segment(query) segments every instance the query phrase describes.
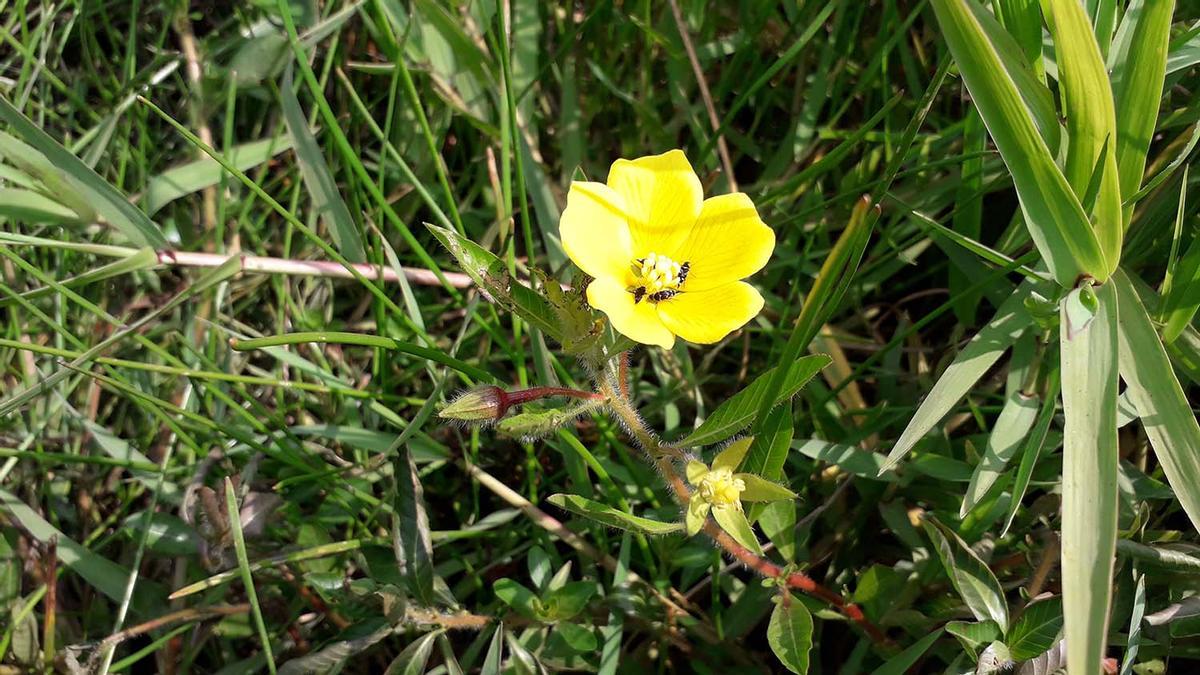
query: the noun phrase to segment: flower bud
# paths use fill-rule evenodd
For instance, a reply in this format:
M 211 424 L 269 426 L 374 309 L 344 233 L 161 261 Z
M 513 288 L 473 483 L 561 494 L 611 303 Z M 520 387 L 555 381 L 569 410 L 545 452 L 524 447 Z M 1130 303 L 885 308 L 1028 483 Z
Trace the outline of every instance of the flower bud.
M 455 398 L 452 402 L 439 412 L 439 416 L 446 419 L 452 419 L 470 422 L 489 422 L 497 420 L 504 416 L 508 408 L 508 398 L 504 390 L 497 386 L 491 385 L 484 385 L 469 390 Z

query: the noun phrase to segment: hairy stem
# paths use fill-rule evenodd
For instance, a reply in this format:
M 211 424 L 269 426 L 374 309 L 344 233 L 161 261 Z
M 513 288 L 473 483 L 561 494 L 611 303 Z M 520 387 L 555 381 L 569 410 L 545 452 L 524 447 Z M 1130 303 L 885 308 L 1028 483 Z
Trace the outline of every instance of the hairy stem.
M 783 581 L 789 587 L 826 602 L 856 624 L 877 644 L 888 644 L 889 640 L 881 629 L 865 617 L 861 609 L 838 593 L 829 589 L 802 572 L 789 570 L 743 547 L 710 519 L 702 530 L 728 554 L 762 576 Z M 647 459 L 662 474 L 679 504 L 687 504 L 691 496 L 691 490 L 675 468 L 674 460 L 684 458 L 687 454 L 684 450 L 664 443 L 648 428 L 627 396 L 623 395 L 623 387 L 614 384 L 611 378 L 601 374 L 597 376 L 597 390 L 608 400 L 610 410 L 628 430 L 647 455 Z

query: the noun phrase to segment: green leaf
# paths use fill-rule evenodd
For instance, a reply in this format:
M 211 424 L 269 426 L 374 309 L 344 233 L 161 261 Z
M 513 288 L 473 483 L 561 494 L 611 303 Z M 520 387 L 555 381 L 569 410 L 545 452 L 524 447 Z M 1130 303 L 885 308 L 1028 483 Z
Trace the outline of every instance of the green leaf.
M 558 493 L 548 497 L 547 501 L 563 509 L 613 527 L 653 535 L 662 535 L 681 531 L 684 527 L 679 523 L 667 523 L 629 514 L 595 501 L 576 495 Z
M 687 447 L 696 447 L 718 443 L 736 434 L 752 422 L 779 367 L 771 369 L 760 375 L 748 386 L 722 403 L 697 429 L 678 444 Z M 812 355 L 795 360 L 786 371 L 782 385 L 775 398 L 776 405 L 792 398 L 814 375 L 831 362 L 830 357 L 823 355 Z
M 741 495 L 742 501 L 759 502 L 766 502 L 797 499 L 797 495 L 786 487 L 753 474 L 736 474 L 735 477 L 742 480 L 746 486 Z
M 982 645 L 988 644 L 1002 637 L 1001 628 L 993 621 L 988 620 L 976 622 L 956 621 L 949 621 L 945 626 L 946 631 L 955 636 L 963 646 L 967 650 L 974 656 Z
M 1138 661 L 1138 655 L 1142 638 L 1142 625 L 1145 614 L 1146 597 L 1145 588 L 1145 575 L 1138 567 L 1134 565 L 1133 572 L 1135 584 L 1133 603 L 1131 611 L 1126 650 L 1118 675 L 1130 675 L 1134 672 L 1133 667 Z
M 1121 183 L 1117 171 L 1116 153 L 1105 150 L 1109 143 L 1119 142 L 1113 98 L 1105 65 L 1090 22 L 1079 0 L 1048 0 L 1043 3 L 1054 40 L 1059 81 L 1063 92 L 1065 117 L 1067 121 L 1068 145 L 1064 173 L 1075 194 L 1082 199 L 1094 173 L 1099 177 L 1095 203 L 1090 212 L 1096 238 L 1107 261 L 1104 277 L 1115 269 L 1119 261 L 1124 230 L 1122 211 Z
M 1162 547 L 1150 546 L 1124 539 L 1118 539 L 1116 548 L 1119 553 L 1139 560 L 1161 568 L 1193 574 L 1200 573 L 1200 558 L 1196 557 L 1185 552 Z
M 142 531 L 148 528 L 147 547 L 157 553 L 172 556 L 193 556 L 198 554 L 201 539 L 197 532 L 187 523 L 181 519 L 168 513 L 140 511 L 126 518 L 124 524 L 125 535 L 135 542 L 139 539 Z
M 763 504 L 756 521 L 764 534 L 786 561 L 795 562 L 796 558 L 797 536 L 796 528 L 797 520 L 797 509 L 795 503 L 791 501 L 776 501 Z M 758 508 L 758 503 L 751 505 Z
M 1190 326 L 1200 306 L 1200 235 L 1195 235 L 1185 253 L 1177 259 L 1172 259 L 1169 264 L 1167 280 L 1164 284 L 1160 316 L 1163 321 L 1162 339 L 1164 343 L 1171 344 Z M 1176 237 L 1182 237 L 1187 183 L 1187 172 L 1185 168 L 1184 178 L 1181 182 L 1180 201 L 1176 223 Z
M 1048 384 L 1032 432 L 1026 437 L 1021 454 L 1021 460 L 1012 489 L 1009 510 L 1002 533 L 1006 534 L 1020 506 L 1049 433 L 1057 409 L 1059 390 L 1059 379 L 1058 370 L 1054 369 L 1048 377 Z
M 736 541 L 744 547 L 754 553 L 761 556 L 763 552 L 755 534 L 748 520 L 742 510 L 735 505 L 725 505 L 721 506 L 712 506 L 711 514 L 718 524 L 724 530 Z
M 1120 272 L 1115 279 L 1116 297 L 1121 309 L 1118 323 L 1119 369 L 1131 402 L 1137 408 L 1141 422 L 1167 478 L 1194 526 L 1200 530 L 1200 429 L 1188 399 L 1176 377 L 1148 314 L 1124 273 Z
M 336 183 L 304 115 L 294 91 L 292 69 L 286 69 L 280 92 L 281 106 L 289 136 L 292 140 L 302 177 L 308 193 L 312 199 L 313 207 L 325 224 L 334 245 L 342 255 L 353 262 L 365 262 L 365 252 L 359 228 L 338 191 Z
M 754 438 L 749 451 L 739 467 L 741 471 L 757 475 L 771 481 L 779 481 L 785 462 L 790 451 L 794 432 L 791 407 L 787 405 L 779 405 L 772 410 L 762 428 Z
M 220 164 L 206 154 L 202 158 L 169 169 L 151 178 L 141 200 L 143 208 L 152 215 L 171 202 L 179 198 L 218 184 L 224 171 Z M 273 138 L 265 138 L 236 146 L 229 149 L 225 156 L 229 162 L 243 172 L 268 161 L 274 156 L 292 148 L 292 140 L 287 135 Z
M 1000 307 L 994 317 L 961 351 L 939 379 L 913 416 L 880 469 L 880 474 L 894 465 L 948 413 L 1032 323 L 1033 319 L 1026 308 L 1025 301 L 1034 289 L 1032 282 L 1023 283 Z
M 1006 636 L 1005 643 L 1009 650 L 1012 659 L 1019 661 L 1031 659 L 1049 650 L 1057 639 L 1063 624 L 1062 600 L 1059 596 L 1031 603 L 1014 623 Z
M 593 630 L 577 624 L 566 622 L 559 622 L 554 627 L 554 632 L 574 651 L 581 654 L 590 654 L 598 648 L 598 641 Z
M 812 647 L 813 619 L 808 609 L 785 590 L 777 599 L 768 624 L 767 638 L 772 651 L 782 664 L 792 672 L 803 675 L 809 671 L 809 653 Z
M 992 620 L 1003 630 L 1008 630 L 1008 610 L 1003 590 L 991 570 L 955 532 L 936 520 L 928 520 L 922 523 L 927 534 L 933 542 L 935 550 L 952 584 L 972 614 L 980 621 Z
M 928 634 L 900 653 L 892 657 L 884 664 L 872 672 L 871 675 L 904 675 L 917 661 L 943 634 L 943 629 L 939 629 Z
M 494 592 L 499 599 L 527 618 L 533 620 L 539 620 L 541 604 L 534 593 L 529 588 L 511 579 L 503 578 L 496 581 L 493 585 Z
M 465 273 L 498 304 L 519 316 L 530 324 L 561 343 L 564 334 L 553 308 L 544 296 L 510 276 L 504 262 L 472 241 L 450 230 L 427 223 L 427 227 L 454 256 Z
M 402 575 L 408 584 L 408 589 L 420 604 L 431 607 L 434 603 L 434 577 L 431 536 L 421 480 L 411 453 L 406 443 L 392 463 L 396 487 L 392 533 L 394 553 Z
M 40 153 L 69 181 L 72 188 L 80 193 L 84 201 L 126 238 L 140 246 L 149 246 L 159 249 L 167 248 L 168 244 L 158 227 L 146 215 L 131 204 L 124 196 L 89 167 L 26 117 L 5 98 L 0 95 L 0 121 L 7 123 L 18 136 Z
M 983 457 L 975 468 L 961 506 L 959 515 L 961 519 L 986 496 L 997 480 L 1007 469 L 1009 463 L 1034 424 L 1039 406 L 1039 399 L 1036 395 L 1030 396 L 1018 391 L 1008 397 L 991 431 Z
M 1112 282 L 1096 289 L 1097 311 L 1084 328 L 1068 331 L 1068 300 L 1062 304 L 1060 339 L 1063 411 L 1065 416 L 1062 498 L 1062 548 L 1061 563 L 1068 660 L 1078 672 L 1099 672 L 1105 647 L 1107 623 L 1111 604 L 1113 563 L 1117 531 L 1118 490 L 1117 403 L 1117 296 Z
M 728 446 L 721 450 L 711 463 L 711 470 L 725 469 L 732 471 L 737 471 L 750 448 L 753 441 L 753 437 L 744 437 L 731 442 Z
M 0 217 L 20 223 L 33 224 L 49 223 L 53 224 L 76 223 L 81 221 L 79 214 L 67 206 L 37 191 L 12 187 L 0 188 Z
M 883 455 L 854 446 L 834 443 L 817 439 L 794 441 L 792 447 L 805 456 L 834 465 L 856 476 L 873 480 L 893 482 L 897 480 L 894 472 L 885 467 L 885 459 Z
M 336 640 L 316 651 L 283 663 L 278 670 L 279 675 L 320 675 L 340 670 L 348 660 L 360 654 L 397 631 L 395 627 L 385 624 L 366 634 L 355 638 Z
M 1088 274 L 1102 281 L 1107 279 L 1110 269 L 1091 225 L 1069 183 L 1056 164 L 1053 155 L 1042 138 L 1002 56 L 987 35 L 968 0 L 931 0 L 940 27 L 974 102 L 1012 176 L 1028 229 L 1051 273 L 1064 286 L 1071 287 L 1079 274 Z
M 427 665 L 435 640 L 445 631 L 440 629 L 419 637 L 406 647 L 387 668 L 385 675 L 422 675 L 427 672 Z
M 1163 92 L 1174 0 L 1132 0 L 1126 10 L 1109 55 L 1109 67 L 1114 99 L 1117 129 L 1116 138 L 1116 157 L 1120 180 L 1121 195 L 1126 204 L 1124 218 L 1127 228 L 1132 214 L 1133 204 L 1129 202 L 1141 186 L 1149 145 L 1155 130 Z
M 567 620 L 576 616 L 585 609 L 589 600 L 596 592 L 596 584 L 588 581 L 578 581 L 567 583 L 544 596 L 545 616 L 550 620 Z

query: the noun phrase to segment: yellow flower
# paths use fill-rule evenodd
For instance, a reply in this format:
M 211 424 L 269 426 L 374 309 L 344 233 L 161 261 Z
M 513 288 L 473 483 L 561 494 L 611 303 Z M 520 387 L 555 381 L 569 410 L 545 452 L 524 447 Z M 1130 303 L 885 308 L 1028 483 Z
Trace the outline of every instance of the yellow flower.
M 764 301 L 758 291 L 742 280 L 763 268 L 775 245 L 775 233 L 762 222 L 750 197 L 740 192 L 703 199 L 701 183 L 682 151 L 674 149 L 664 154 L 614 162 L 606 183 L 573 181 L 559 227 L 564 250 L 576 265 L 595 280 L 587 288 L 588 303 L 606 313 L 615 330 L 640 343 L 672 348 L 676 335 L 694 343 L 715 343 L 750 320 L 761 310 Z

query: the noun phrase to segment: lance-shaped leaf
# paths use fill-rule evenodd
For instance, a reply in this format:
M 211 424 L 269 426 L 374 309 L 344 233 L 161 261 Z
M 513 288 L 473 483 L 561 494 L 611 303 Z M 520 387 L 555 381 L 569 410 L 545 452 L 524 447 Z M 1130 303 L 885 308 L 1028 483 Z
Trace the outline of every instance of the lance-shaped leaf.
M 1195 527 L 1200 530 L 1200 427 L 1145 309 L 1125 274 L 1120 271 L 1115 278 L 1116 294 L 1121 308 L 1118 333 L 1120 374 L 1126 383 L 1130 400 L 1137 409 L 1147 436 L 1170 484 Z
M 1014 660 L 1021 661 L 1033 658 L 1049 649 L 1058 638 L 1063 624 L 1062 598 L 1054 597 L 1031 603 L 1016 621 L 1006 636 L 1005 642 Z
M 1060 339 L 1063 407 L 1065 416 L 1062 499 L 1062 543 L 1061 566 L 1068 659 L 1074 672 L 1099 672 L 1104 651 L 1112 591 L 1112 573 L 1117 534 L 1118 489 L 1117 406 L 1117 295 L 1112 282 L 1095 289 L 1094 302 L 1086 300 L 1088 285 L 1072 291 L 1062 302 Z
M 1039 406 L 1039 398 L 1035 395 L 1026 395 L 1018 391 L 1013 393 L 1006 401 L 988 439 L 984 455 L 975 468 L 960 510 L 960 518 L 964 517 L 978 503 L 984 498 L 1008 465 L 1033 425 Z
M 560 493 L 549 496 L 547 501 L 565 510 L 610 526 L 651 535 L 662 535 L 681 531 L 684 527 L 679 523 L 667 523 L 629 514 L 606 505 L 580 496 Z
M 1025 301 L 1033 289 L 1033 283 L 1026 281 L 1001 306 L 994 317 L 963 349 L 946 370 L 921 404 L 889 454 L 879 473 L 886 471 L 907 454 L 917 442 L 937 424 L 962 398 L 987 370 L 991 368 L 1034 320 L 1025 307 Z
M 927 534 L 933 542 L 935 550 L 952 584 L 972 614 L 980 621 L 992 620 L 1005 632 L 1008 628 L 1008 611 L 1003 589 L 989 568 L 955 532 L 936 520 L 930 520 L 922 523 Z
M 406 443 L 393 462 L 396 489 L 395 500 L 395 521 L 392 529 L 394 552 L 402 574 L 413 596 L 424 606 L 433 606 L 435 595 L 431 535 L 423 494 L 423 487 L 410 451 Z
M 1048 0 L 1044 5 L 1054 39 L 1059 81 L 1063 88 L 1068 137 L 1068 149 L 1064 173 L 1074 193 L 1082 199 L 1094 174 L 1098 177 L 1098 187 L 1091 213 L 1097 239 L 1107 261 L 1106 273 L 1112 273 L 1119 260 L 1123 235 L 1121 190 L 1115 154 L 1105 147 L 1118 141 L 1113 97 L 1104 63 L 1090 22 L 1079 0 Z
M 1103 281 L 1109 274 L 1107 261 L 1085 212 L 1067 180 L 1056 164 L 997 49 L 989 39 L 967 0 L 931 0 L 939 24 L 968 89 L 1013 179 L 1028 229 L 1053 276 L 1064 286 L 1072 286 L 1079 275 L 1086 274 Z
M 740 431 L 753 422 L 778 367 L 766 371 L 745 388 L 725 401 L 693 432 L 679 443 L 683 446 L 690 447 L 707 445 L 723 441 Z M 775 404 L 789 400 L 818 372 L 831 362 L 830 357 L 823 355 L 814 355 L 797 359 L 787 368 L 782 387 L 776 391 Z
M 792 672 L 803 675 L 809 671 L 809 652 L 812 647 L 813 622 L 811 614 L 808 609 L 785 590 L 776 600 L 776 604 L 770 618 L 767 633 L 767 638 L 773 652 L 782 664 Z

